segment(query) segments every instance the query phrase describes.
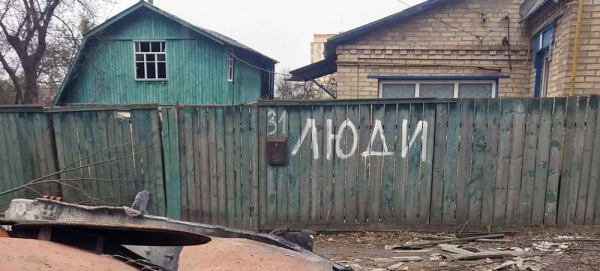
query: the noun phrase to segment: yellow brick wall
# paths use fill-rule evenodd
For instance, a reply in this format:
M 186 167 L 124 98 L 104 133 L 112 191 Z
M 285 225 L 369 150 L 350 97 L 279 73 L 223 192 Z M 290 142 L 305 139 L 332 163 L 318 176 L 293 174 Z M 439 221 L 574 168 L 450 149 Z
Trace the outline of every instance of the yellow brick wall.
M 337 47 L 338 65 L 338 98 L 372 98 L 378 96 L 378 79 L 367 79 L 367 75 L 509 75 L 511 79 L 500 79 L 499 97 L 521 97 L 530 96 L 531 66 L 529 50 L 531 36 L 528 29 L 520 24 L 518 10 L 522 0 L 455 0 L 410 18 L 380 29 L 346 44 Z M 510 38 L 511 48 L 510 57 L 506 46 L 502 46 L 502 39 L 508 36 L 508 27 L 510 27 Z M 483 12 L 487 16 L 485 25 L 482 25 L 482 16 L 472 10 Z M 503 19 L 507 14 L 510 19 L 510 25 Z M 485 37 L 480 41 L 474 35 Z

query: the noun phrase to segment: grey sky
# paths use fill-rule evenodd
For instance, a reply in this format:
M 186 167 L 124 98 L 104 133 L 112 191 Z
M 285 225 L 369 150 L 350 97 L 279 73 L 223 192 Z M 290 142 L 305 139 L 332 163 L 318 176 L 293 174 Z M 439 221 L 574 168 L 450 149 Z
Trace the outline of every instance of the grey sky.
M 285 67 L 293 69 L 310 63 L 310 44 L 313 34 L 320 33 L 338 33 L 342 30 L 346 31 L 405 9 L 405 5 L 395 0 L 244 0 L 205 0 L 201 1 L 179 0 L 153 0 L 156 6 L 181 18 L 193 24 L 219 32 L 255 49 L 279 61 L 278 69 Z M 111 16 L 136 3 L 139 0 L 122 0 L 109 12 Z M 407 3 L 413 5 L 424 0 L 403 0 Z

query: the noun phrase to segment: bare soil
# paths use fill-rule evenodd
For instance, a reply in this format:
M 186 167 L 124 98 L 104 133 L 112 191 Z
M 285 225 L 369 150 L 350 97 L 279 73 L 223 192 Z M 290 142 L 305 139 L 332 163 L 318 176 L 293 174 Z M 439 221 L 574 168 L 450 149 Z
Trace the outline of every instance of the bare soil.
M 429 247 L 422 250 L 385 250 L 385 245 L 399 245 L 408 242 L 430 241 L 423 237 L 431 234 L 422 234 L 410 232 L 382 233 L 363 232 L 357 233 L 322 235 L 318 236 L 315 241 L 315 252 L 342 265 L 353 267 L 356 270 L 491 270 L 512 259 L 507 258 L 495 259 L 487 259 L 460 262 L 443 257 L 451 253 L 444 252 L 437 246 Z M 464 246 L 473 247 L 483 250 L 494 250 L 504 248 L 508 248 L 528 250 L 527 256 L 519 257 L 527 263 L 542 267 L 542 270 L 600 270 L 600 229 L 588 229 L 582 230 L 577 229 L 565 230 L 542 229 L 516 234 L 507 234 L 503 242 L 498 243 L 478 242 L 460 243 Z M 558 244 L 567 243 L 567 248 L 556 251 L 541 251 L 533 246 L 545 241 Z M 397 267 L 399 261 L 393 257 L 406 257 L 408 256 L 419 256 L 424 260 L 416 262 L 405 262 L 401 267 Z M 454 234 L 433 234 L 442 237 L 454 237 Z M 515 266 L 501 270 L 518 270 Z M 394 265 L 399 269 L 386 269 Z

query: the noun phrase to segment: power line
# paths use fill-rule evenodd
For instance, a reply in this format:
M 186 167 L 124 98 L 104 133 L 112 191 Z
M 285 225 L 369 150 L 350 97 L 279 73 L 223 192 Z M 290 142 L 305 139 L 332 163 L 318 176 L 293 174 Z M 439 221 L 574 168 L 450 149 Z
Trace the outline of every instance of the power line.
M 253 65 L 236 56 L 235 54 L 231 53 L 229 53 L 232 57 L 249 66 L 256 69 L 272 74 L 277 75 L 288 77 L 292 76 L 289 74 L 278 73 L 273 71 L 267 70 Z

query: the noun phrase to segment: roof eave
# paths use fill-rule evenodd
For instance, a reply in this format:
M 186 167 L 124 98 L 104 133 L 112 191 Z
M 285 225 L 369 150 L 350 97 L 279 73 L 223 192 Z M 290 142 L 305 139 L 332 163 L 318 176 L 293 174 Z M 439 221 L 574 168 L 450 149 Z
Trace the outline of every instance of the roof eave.
M 316 79 L 320 77 L 332 74 L 337 71 L 336 56 L 325 59 L 305 66 L 289 72 L 293 77 L 291 77 L 285 80 L 290 81 L 304 82 Z

